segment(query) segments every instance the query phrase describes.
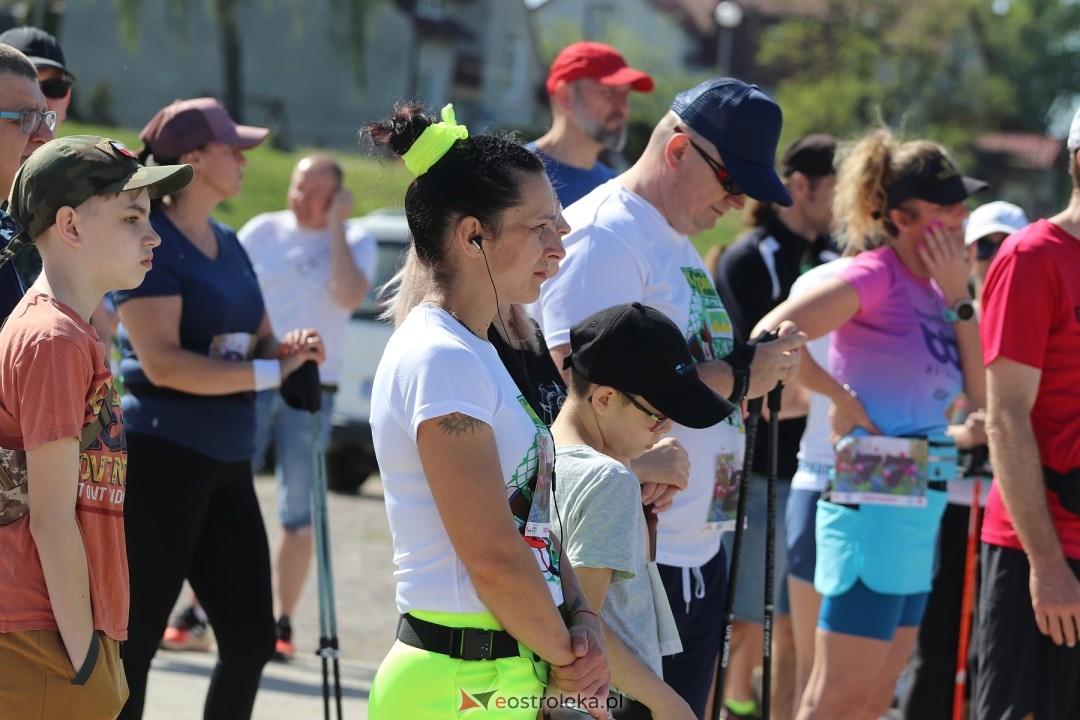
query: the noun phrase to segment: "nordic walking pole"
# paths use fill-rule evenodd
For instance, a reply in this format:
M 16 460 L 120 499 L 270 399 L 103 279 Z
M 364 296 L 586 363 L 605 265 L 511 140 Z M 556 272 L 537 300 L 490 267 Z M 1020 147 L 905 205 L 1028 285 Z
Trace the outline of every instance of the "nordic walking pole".
M 328 675 L 328 663 L 332 663 L 334 694 L 337 720 L 343 719 L 339 660 L 340 654 L 337 635 L 333 577 L 329 539 L 325 461 L 321 448 L 321 424 L 319 415 L 313 412 L 311 421 L 314 441 L 313 462 L 314 477 L 313 496 L 314 523 L 319 597 L 320 637 L 318 653 L 322 660 L 324 715 L 325 720 L 330 720 L 330 679 Z
M 723 706 L 724 681 L 730 657 L 731 638 L 734 618 L 734 610 L 736 583 L 746 515 L 746 510 L 758 422 L 761 415 L 763 398 L 758 397 L 747 402 L 746 443 L 743 468 L 739 483 L 736 519 L 732 549 L 732 556 L 729 561 L 728 583 L 723 621 L 722 648 L 717 667 L 712 714 L 712 720 L 718 720 Z
M 963 720 L 964 698 L 967 681 L 968 650 L 975 597 L 975 582 L 977 561 L 978 533 L 980 510 L 981 483 L 979 477 L 975 475 L 973 495 L 969 524 L 960 620 L 960 627 L 953 704 L 952 720 Z
M 767 479 L 767 512 L 765 546 L 764 610 L 763 615 L 763 649 L 761 713 L 762 720 L 769 720 L 771 708 L 771 665 L 772 661 L 771 644 L 774 613 L 774 578 L 776 519 L 776 485 L 778 477 L 779 414 L 781 409 L 781 403 L 783 384 L 779 383 L 767 396 L 767 406 L 770 414 L 768 424 L 769 428 L 768 441 L 769 457 Z
M 334 693 L 338 720 L 342 720 L 342 700 L 337 632 L 328 526 L 326 474 L 321 422 L 322 396 L 318 367 L 314 361 L 307 361 L 283 381 L 280 390 L 283 398 L 290 407 L 310 413 L 312 441 L 312 502 L 315 552 L 317 565 L 320 630 L 320 645 L 316 652 L 322 659 L 324 718 L 330 720 L 330 680 L 328 664 L 332 660 Z

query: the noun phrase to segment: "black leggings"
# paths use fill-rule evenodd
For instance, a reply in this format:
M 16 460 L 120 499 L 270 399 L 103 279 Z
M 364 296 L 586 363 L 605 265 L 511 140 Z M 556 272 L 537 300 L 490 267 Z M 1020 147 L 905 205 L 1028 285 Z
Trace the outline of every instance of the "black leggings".
M 268 542 L 253 485 L 250 460 L 223 463 L 179 445 L 150 435 L 129 432 L 127 486 L 124 511 L 131 594 L 129 632 L 122 656 L 131 694 L 119 718 L 125 720 L 142 718 L 149 669 L 185 577 L 189 580 L 214 630 L 219 654 L 206 699 L 204 714 L 206 720 L 250 718 L 263 667 L 272 656 L 275 640 Z

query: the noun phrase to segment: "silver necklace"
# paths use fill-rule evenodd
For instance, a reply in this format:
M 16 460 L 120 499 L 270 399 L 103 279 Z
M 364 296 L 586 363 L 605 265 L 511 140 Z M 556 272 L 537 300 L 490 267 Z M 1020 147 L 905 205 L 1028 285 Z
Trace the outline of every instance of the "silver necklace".
M 446 312 L 471 334 L 482 341 L 487 342 L 487 339 L 481 336 L 477 333 L 466 323 L 450 308 L 438 302 L 432 301 L 431 304 L 435 305 Z

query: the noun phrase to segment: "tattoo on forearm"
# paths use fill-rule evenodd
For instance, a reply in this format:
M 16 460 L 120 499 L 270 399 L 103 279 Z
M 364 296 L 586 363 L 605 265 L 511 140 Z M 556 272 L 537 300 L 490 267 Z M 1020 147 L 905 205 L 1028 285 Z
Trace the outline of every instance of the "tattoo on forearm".
M 471 434 L 485 424 L 482 421 L 461 413 L 452 413 L 439 421 L 439 426 L 446 435 L 458 435 Z

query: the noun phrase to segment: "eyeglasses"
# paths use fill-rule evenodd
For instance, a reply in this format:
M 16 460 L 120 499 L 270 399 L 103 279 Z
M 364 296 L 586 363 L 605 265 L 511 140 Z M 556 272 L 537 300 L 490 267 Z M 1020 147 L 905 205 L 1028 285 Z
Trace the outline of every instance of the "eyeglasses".
M 657 433 L 670 418 L 662 415 L 658 415 L 649 410 L 632 397 L 630 394 L 620 391 L 620 392 L 634 407 L 650 417 L 655 422 L 650 428 L 650 432 Z
M 61 99 L 65 97 L 71 88 L 72 84 L 70 80 L 63 78 L 53 78 L 42 80 L 38 83 L 44 96 L 51 99 Z
M 57 114 L 53 111 L 24 111 L 20 112 L 12 111 L 0 111 L 0 119 L 7 119 L 18 120 L 20 125 L 20 129 L 24 134 L 31 135 L 37 131 L 43 120 L 50 131 L 54 131 L 57 123 Z
M 744 191 L 738 186 L 727 169 L 719 162 L 713 158 L 687 135 L 687 140 L 714 172 L 717 179 L 726 192 L 732 195 L 743 195 Z M 681 128 L 676 128 L 675 131 L 681 134 L 685 134 Z
M 992 240 L 985 236 L 976 239 L 976 258 L 981 261 L 991 260 L 995 255 L 1000 247 L 1001 243 Z

